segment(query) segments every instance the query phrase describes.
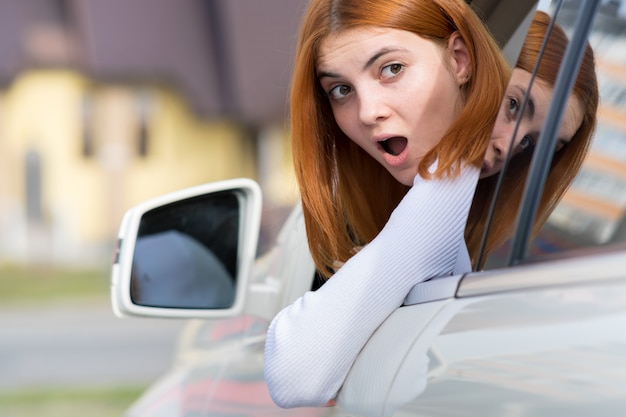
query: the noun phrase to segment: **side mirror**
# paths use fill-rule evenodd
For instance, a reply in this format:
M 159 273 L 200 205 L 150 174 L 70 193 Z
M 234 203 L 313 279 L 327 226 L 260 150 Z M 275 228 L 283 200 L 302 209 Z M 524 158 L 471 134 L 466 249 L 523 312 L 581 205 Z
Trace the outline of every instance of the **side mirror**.
M 127 211 L 122 220 L 112 266 L 111 295 L 113 311 L 119 316 L 149 316 L 179 318 L 213 318 L 234 316 L 242 312 L 248 282 L 255 260 L 261 216 L 261 191 L 256 182 L 246 179 L 235 179 L 193 187 L 169 194 L 144 202 Z

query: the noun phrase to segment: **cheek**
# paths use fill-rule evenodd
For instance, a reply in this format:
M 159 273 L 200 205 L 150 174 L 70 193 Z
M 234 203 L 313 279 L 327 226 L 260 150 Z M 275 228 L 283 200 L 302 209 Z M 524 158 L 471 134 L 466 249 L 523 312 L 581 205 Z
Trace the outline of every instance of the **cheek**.
M 353 119 L 352 114 L 345 106 L 332 106 L 332 112 L 336 123 L 343 133 L 351 139 L 353 140 L 354 132 L 356 124 Z
M 559 136 L 563 138 L 567 138 L 571 140 L 581 126 L 583 121 L 583 114 L 584 116 L 583 106 L 580 100 L 576 97 L 571 97 L 568 103 L 566 113 L 564 117 L 563 128 L 559 132 Z
M 397 101 L 398 105 L 406 107 L 406 103 L 411 103 L 413 108 L 420 109 L 421 114 L 425 122 L 433 122 L 447 126 L 457 119 L 463 108 L 464 104 L 464 100 L 461 91 L 456 84 L 452 83 L 450 76 L 447 72 L 444 72 L 429 83 L 433 84 L 426 90 L 422 85 L 417 88 L 418 94 L 406 94 Z M 424 85 L 428 85 L 429 81 L 424 81 Z
M 504 117 L 499 116 L 493 128 L 491 136 L 491 140 L 505 140 L 510 141 L 512 136 L 514 127 L 514 123 L 511 123 Z

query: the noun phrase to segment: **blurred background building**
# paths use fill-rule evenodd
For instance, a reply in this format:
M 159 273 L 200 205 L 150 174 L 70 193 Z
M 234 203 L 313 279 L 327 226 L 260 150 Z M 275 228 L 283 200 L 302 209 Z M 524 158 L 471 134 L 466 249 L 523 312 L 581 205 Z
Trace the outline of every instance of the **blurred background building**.
M 600 104 L 598 114 L 598 126 L 589 152 L 582 169 L 561 203 L 549 220 L 549 225 L 564 232 L 566 239 L 588 245 L 596 245 L 626 240 L 626 41 L 626 0 L 604 0 L 601 5 L 593 27 L 590 42 L 595 52 L 600 93 Z M 564 4 L 559 21 L 566 29 L 570 29 L 574 24 L 581 0 L 568 0 Z
M 263 187 L 266 211 L 264 225 L 271 229 L 275 215 L 279 217 L 294 202 L 297 190 L 291 176 L 290 155 L 285 127 L 288 87 L 296 31 L 304 2 L 291 0 L 1 0 L 0 5 L 0 260 L 34 263 L 99 264 L 108 261 L 123 212 L 143 200 L 184 187 L 235 177 L 255 178 Z

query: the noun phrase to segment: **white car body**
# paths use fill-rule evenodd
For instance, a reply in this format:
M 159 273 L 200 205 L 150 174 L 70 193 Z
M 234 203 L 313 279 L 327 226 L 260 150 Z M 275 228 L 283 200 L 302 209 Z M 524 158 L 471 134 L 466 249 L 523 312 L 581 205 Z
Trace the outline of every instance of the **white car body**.
M 263 379 L 263 353 L 266 327 L 272 316 L 310 286 L 314 268 L 308 252 L 300 210 L 296 208 L 282 231 L 277 247 L 263 260 L 249 289 L 250 312 L 227 320 L 191 321 L 181 338 L 179 352 L 171 370 L 152 387 L 128 412 L 127 416 L 188 416 L 192 415 L 301 416 L 548 416 L 618 416 L 626 410 L 626 247 L 554 261 L 443 279 L 442 283 L 428 282 L 423 284 L 422 303 L 401 307 L 381 325 L 360 354 L 339 394 L 336 407 L 286 410 L 273 405 Z

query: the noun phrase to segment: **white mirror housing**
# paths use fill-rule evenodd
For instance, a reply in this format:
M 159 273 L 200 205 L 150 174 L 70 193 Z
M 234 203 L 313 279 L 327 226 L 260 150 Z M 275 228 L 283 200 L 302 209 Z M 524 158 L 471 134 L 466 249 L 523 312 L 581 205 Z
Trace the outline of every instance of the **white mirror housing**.
M 114 313 L 118 316 L 147 316 L 173 318 L 220 318 L 236 316 L 242 312 L 245 304 L 249 280 L 254 266 L 259 235 L 262 204 L 261 190 L 257 183 L 249 179 L 232 179 L 184 189 L 146 201 L 128 210 L 122 220 L 114 253 L 111 277 L 111 300 Z M 216 206 L 233 220 L 234 227 L 221 228 L 202 227 L 214 219 L 212 205 Z M 211 267 L 207 277 L 206 267 L 198 273 L 199 265 L 189 265 L 195 260 L 196 252 L 210 255 L 208 262 L 220 268 Z M 233 281 L 226 300 L 224 286 L 217 290 L 215 283 L 219 280 Z M 202 280 L 182 282 L 191 271 Z M 150 283 L 138 291 L 139 275 Z M 181 219 L 178 215 L 192 204 L 194 208 Z M 231 241 L 228 246 L 220 240 L 232 233 Z M 211 239 L 213 246 L 208 248 L 201 243 Z M 214 256 L 211 249 L 229 253 Z M 223 202 L 225 198 L 234 203 L 224 207 Z M 146 289 L 152 289 L 151 298 L 146 297 Z M 187 229 L 182 234 L 180 224 L 185 224 Z M 233 261 L 223 264 L 225 257 Z M 157 238 L 166 237 L 157 243 Z

